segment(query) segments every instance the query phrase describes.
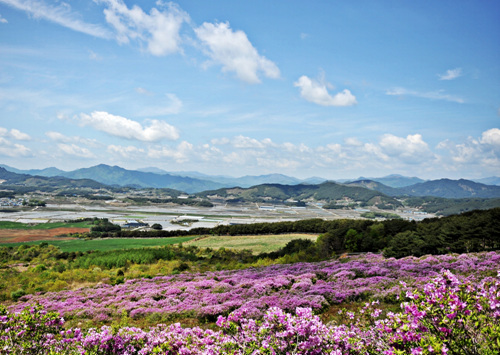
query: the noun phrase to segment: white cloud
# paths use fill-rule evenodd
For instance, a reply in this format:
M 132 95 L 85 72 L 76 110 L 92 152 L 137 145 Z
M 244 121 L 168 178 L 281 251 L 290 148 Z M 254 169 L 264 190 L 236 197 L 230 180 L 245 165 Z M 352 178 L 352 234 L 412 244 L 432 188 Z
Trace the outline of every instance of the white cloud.
M 153 95 L 153 93 L 152 93 L 146 89 L 145 89 L 141 87 L 138 87 L 134 90 L 138 93 L 144 95 Z
M 7 129 L 3 127 L 0 127 L 0 137 L 3 136 L 11 137 L 12 138 L 18 140 L 23 140 L 28 141 L 26 140 L 31 140 L 31 137 L 27 134 L 22 132 L 17 129 L 11 129 L 10 131 Z
M 54 141 L 59 142 L 65 143 L 69 143 L 69 142 L 82 144 L 86 146 L 94 147 L 98 147 L 99 143 L 94 139 L 90 139 L 77 136 L 67 136 L 55 131 L 50 131 L 45 133 L 45 135 Z
M 340 154 L 342 150 L 342 146 L 340 144 L 336 143 L 329 143 L 331 144 L 327 144 L 326 147 L 330 153 Z
M 178 168 L 184 169 L 191 167 L 205 168 L 214 172 L 221 168 L 220 173 L 229 173 L 224 170 L 228 165 L 239 174 L 280 172 L 295 175 L 299 174 L 303 175 L 304 171 L 341 172 L 345 175 L 361 175 L 393 172 L 408 174 L 441 174 L 445 171 L 455 171 L 466 166 L 494 173 L 500 166 L 500 150 L 495 149 L 498 139 L 499 129 L 486 130 L 478 139 L 469 138 L 466 142 L 454 143 L 446 140 L 433 149 L 440 150 L 439 155 L 432 150 L 420 134 L 412 134 L 402 137 L 391 134 L 385 134 L 377 141 L 364 141 L 348 137 L 342 142 L 332 142 L 319 146 L 313 147 L 300 143 L 277 143 L 268 138 L 260 139 L 241 135 L 230 138 L 217 138 L 206 144 L 196 146 L 188 142 L 182 142 L 176 146 L 158 145 L 145 149 L 133 146 L 108 146 L 107 151 L 115 156 L 116 162 L 121 158 L 138 162 L 144 165 L 145 161 L 169 162 L 172 166 L 179 163 Z
M 89 59 L 96 61 L 99 61 L 103 59 L 98 55 L 98 54 L 91 50 L 89 50 Z
M 51 132 L 46 132 L 45 135 L 49 137 L 51 139 L 55 141 L 68 142 L 72 139 L 58 132 L 50 131 Z
M 211 143 L 214 145 L 225 145 L 230 143 L 230 139 L 225 137 L 221 138 L 215 138 L 211 140 Z
M 137 158 L 143 156 L 144 156 L 145 152 L 144 149 L 135 147 L 136 146 L 124 146 L 110 145 L 106 148 L 109 153 L 121 156 L 123 158 L 130 159 Z
M 459 103 L 465 103 L 464 99 L 453 95 L 445 94 L 443 90 L 436 91 L 430 92 L 420 92 L 409 90 L 402 88 L 395 88 L 386 92 L 387 95 L 398 96 L 411 96 L 429 99 L 436 100 L 441 100 Z
M 463 143 L 461 144 L 457 144 L 454 148 L 452 146 L 453 152 L 452 160 L 456 163 L 472 163 L 476 161 L 480 161 L 477 159 L 480 158 L 480 150 L 476 143 L 471 145 L 469 144 Z
M 23 145 L 14 143 L 0 136 L 0 152 L 0 156 L 6 156 L 15 158 L 18 157 L 24 157 L 32 155 L 31 150 L 27 147 Z M 5 129 L 0 128 L 0 135 L 6 131 Z
M 438 74 L 439 80 L 452 80 L 462 76 L 462 69 L 460 68 L 457 68 L 453 69 L 447 70 L 445 74 Z
M 373 143 L 364 143 L 362 147 L 361 156 L 364 152 L 368 153 L 369 159 L 371 161 L 373 160 L 373 156 L 381 161 L 385 162 L 390 160 L 389 156 L 383 152 L 380 146 Z
M 182 141 L 176 148 L 172 148 L 164 146 L 159 148 L 150 148 L 148 153 L 148 157 L 158 159 L 166 158 L 170 158 L 174 160 L 178 163 L 183 163 L 188 161 L 192 154 L 194 147 L 190 142 Z
M 500 148 L 500 129 L 496 128 L 492 128 L 482 133 L 481 143 L 486 144 Z
M 228 23 L 220 23 L 214 24 L 205 22 L 200 27 L 193 29 L 200 40 L 207 48 L 206 52 L 213 62 L 221 64 L 223 72 L 235 72 L 238 78 L 248 83 L 260 83 L 259 73 L 262 73 L 266 77 L 275 79 L 280 77 L 280 72 L 275 63 L 260 55 L 248 39 L 246 35 L 243 31 L 234 31 L 230 28 Z
M 349 137 L 344 140 L 344 141 L 346 145 L 351 146 L 361 146 L 364 144 L 356 138 L 354 137 Z
M 295 87 L 299 87 L 301 95 L 305 100 L 324 106 L 351 106 L 357 103 L 355 96 L 351 94 L 350 90 L 344 89 L 343 91 L 336 94 L 334 96 L 330 95 L 327 88 L 328 84 L 316 81 L 304 75 L 303 74 L 294 85 Z
M 59 149 L 66 154 L 78 157 L 85 158 L 95 158 L 95 156 L 88 148 L 77 146 L 79 145 L 73 144 L 59 143 L 58 146 Z
M 101 0 L 107 7 L 104 11 L 106 21 L 115 29 L 118 42 L 123 43 L 128 43 L 132 40 L 142 43 L 146 43 L 148 52 L 154 55 L 159 56 L 180 52 L 181 50 L 180 44 L 181 40 L 179 32 L 183 23 L 189 20 L 189 16 L 174 3 L 165 4 L 161 1 L 157 1 L 157 5 L 162 9 L 152 8 L 149 14 L 145 13 L 139 6 L 135 5 L 129 9 L 125 3 L 121 0 Z
M 11 129 L 10 134 L 14 139 L 19 140 L 29 140 L 32 138 L 27 134 L 22 132 L 16 129 Z
M 267 168 L 271 170 L 280 169 L 296 169 L 300 166 L 300 162 L 294 160 L 288 159 L 273 159 L 257 157 L 256 161 L 259 166 Z
M 437 148 L 443 150 L 449 154 L 451 158 L 451 162 L 447 168 L 451 170 L 467 165 L 471 167 L 475 166 L 479 167 L 483 172 L 492 171 L 493 174 L 497 174 L 495 170 L 500 168 L 500 129 L 496 128 L 493 128 L 483 132 L 480 138 L 469 137 L 465 142 L 456 143 L 446 140 L 438 144 Z
M 8 23 L 8 21 L 4 18 L 3 18 L 1 14 L 0 15 L 0 23 Z
M 404 160 L 407 163 L 419 163 L 425 160 L 433 159 L 433 155 L 426 142 L 424 142 L 420 134 L 409 135 L 405 138 L 396 136 L 389 134 L 385 134 L 381 139 L 379 144 L 385 154 L 392 157 L 397 157 Z
M 182 102 L 175 94 L 169 93 L 165 95 L 168 101 L 168 104 L 164 106 L 153 107 L 149 107 L 141 111 L 140 114 L 142 116 L 163 116 L 167 115 L 176 114 L 180 112 L 183 106 Z M 149 92 L 145 91 L 140 93 L 146 94 Z
M 242 149 L 246 149 L 250 148 L 253 149 L 257 149 L 264 148 L 265 144 L 264 143 L 252 138 L 246 137 L 241 135 L 236 137 L 232 140 L 232 144 L 235 148 Z
M 112 37 L 111 33 L 106 29 L 98 25 L 86 23 L 80 19 L 78 15 L 72 12 L 69 4 L 65 2 L 55 5 L 50 5 L 40 0 L 0 0 L 0 3 L 4 4 L 27 13 L 35 18 L 41 18 L 78 32 L 84 33 L 95 37 L 107 39 L 113 38 Z
M 85 126 L 90 126 L 100 131 L 102 131 L 114 136 L 147 142 L 152 142 L 164 139 L 175 140 L 179 138 L 179 134 L 177 129 L 163 121 L 155 120 L 149 120 L 149 125 L 144 127 L 140 123 L 120 116 L 113 115 L 107 112 L 95 111 L 89 115 L 81 113 L 80 118 L 80 123 Z

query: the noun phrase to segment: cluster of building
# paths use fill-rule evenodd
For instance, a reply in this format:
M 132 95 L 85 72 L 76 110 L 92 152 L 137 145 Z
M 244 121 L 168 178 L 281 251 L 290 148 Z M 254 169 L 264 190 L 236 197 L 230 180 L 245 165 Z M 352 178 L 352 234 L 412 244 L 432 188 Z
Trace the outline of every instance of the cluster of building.
M 141 222 L 134 220 L 127 220 L 127 221 L 125 224 L 121 225 L 121 227 L 127 229 L 131 229 L 140 228 L 149 227 L 149 224 Z
M 24 199 L 20 198 L 0 198 L 0 206 L 5 207 L 15 207 L 22 206 L 24 201 Z

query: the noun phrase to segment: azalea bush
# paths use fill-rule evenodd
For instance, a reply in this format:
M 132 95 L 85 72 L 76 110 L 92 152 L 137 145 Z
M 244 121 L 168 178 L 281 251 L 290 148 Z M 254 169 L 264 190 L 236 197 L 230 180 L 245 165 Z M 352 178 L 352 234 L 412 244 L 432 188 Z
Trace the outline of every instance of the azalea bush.
M 45 311 L 38 306 L 27 307 L 21 313 L 10 313 L 4 308 L 0 308 L 0 352 L 6 354 L 219 354 L 381 354 L 389 355 L 406 354 L 500 354 L 500 277 L 486 277 L 478 282 L 462 281 L 449 271 L 445 270 L 419 289 L 407 289 L 401 294 L 401 312 L 383 314 L 376 301 L 369 302 L 358 312 L 339 311 L 345 316 L 345 322 L 326 324 L 309 308 L 298 308 L 292 314 L 275 307 L 268 309 L 261 318 L 253 318 L 251 309 L 242 308 L 225 316 L 219 316 L 216 323 L 219 329 L 183 328 L 178 324 L 167 326 L 159 325 L 148 330 L 123 326 L 107 326 L 82 332 L 79 328 L 63 330 L 63 320 L 55 313 Z
M 160 276 L 149 279 L 131 279 L 115 285 L 104 284 L 81 289 L 20 296 L 19 301 L 8 309 L 12 312 L 21 312 L 26 306 L 40 304 L 48 311 L 57 311 L 68 320 L 78 322 L 84 320 L 94 326 L 109 324 L 120 318 L 124 313 L 135 321 L 154 318 L 156 324 L 160 322 L 166 323 L 187 318 L 196 318 L 200 322 L 215 322 L 220 315 L 225 315 L 244 308 L 249 316 L 260 317 L 271 307 L 276 307 L 288 312 L 294 312 L 296 308 L 312 308 L 316 313 L 344 303 L 361 302 L 377 299 L 387 303 L 398 303 L 397 297 L 402 289 L 400 282 L 405 282 L 411 287 L 420 288 L 444 269 L 452 270 L 459 279 L 471 281 L 493 275 L 500 269 L 500 254 L 495 252 L 474 254 L 429 256 L 419 258 L 409 257 L 401 259 L 387 258 L 374 254 L 315 263 L 298 263 L 230 271 L 226 270 L 201 273 L 183 273 L 175 275 Z

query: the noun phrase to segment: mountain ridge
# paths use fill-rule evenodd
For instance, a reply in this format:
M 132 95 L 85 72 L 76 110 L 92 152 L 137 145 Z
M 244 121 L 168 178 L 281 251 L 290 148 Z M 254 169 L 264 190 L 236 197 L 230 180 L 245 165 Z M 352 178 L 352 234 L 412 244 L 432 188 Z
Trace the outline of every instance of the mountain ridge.
M 116 186 L 163 188 L 169 188 L 189 193 L 197 193 L 225 188 L 232 188 L 236 187 L 245 188 L 266 184 L 295 185 L 306 184 L 317 185 L 328 181 L 321 178 L 311 178 L 302 180 L 282 174 L 248 175 L 237 178 L 222 176 L 211 176 L 196 172 L 185 172 L 169 173 L 161 169 L 149 167 L 141 170 L 130 170 L 119 167 L 103 164 L 71 171 L 65 171 L 52 167 L 43 169 L 21 170 L 0 164 L 5 170 L 19 174 L 50 177 L 59 176 L 74 179 L 89 179 L 105 185 Z M 500 197 L 500 186 L 484 184 L 470 180 L 462 179 L 457 180 L 447 179 L 430 180 L 426 181 L 416 177 L 406 177 L 395 173 L 381 178 L 334 181 L 349 186 L 356 186 L 378 191 L 391 197 L 402 196 L 430 196 L 448 198 L 466 198 L 470 197 L 487 198 Z M 415 184 L 407 185 L 411 181 L 421 181 Z M 489 179 L 494 182 L 495 177 Z

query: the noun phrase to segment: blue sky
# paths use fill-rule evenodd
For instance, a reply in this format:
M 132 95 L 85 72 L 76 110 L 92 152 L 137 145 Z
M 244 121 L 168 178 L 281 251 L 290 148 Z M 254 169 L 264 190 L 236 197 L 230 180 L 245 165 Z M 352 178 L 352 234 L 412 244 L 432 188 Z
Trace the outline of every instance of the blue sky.
M 302 178 L 317 176 L 331 179 L 382 176 L 394 173 L 425 178 L 481 178 L 500 174 L 500 2 L 495 0 L 473 1 L 305 1 L 287 0 L 265 1 L 138 1 L 106 0 L 84 1 L 0 0 L 0 162 L 21 169 L 54 167 L 69 170 L 101 164 L 118 165 L 128 169 L 155 167 L 170 171 L 199 171 L 207 174 L 239 176 L 281 173 Z

